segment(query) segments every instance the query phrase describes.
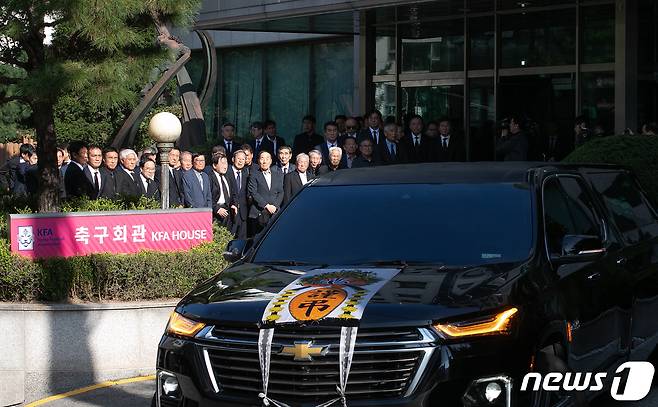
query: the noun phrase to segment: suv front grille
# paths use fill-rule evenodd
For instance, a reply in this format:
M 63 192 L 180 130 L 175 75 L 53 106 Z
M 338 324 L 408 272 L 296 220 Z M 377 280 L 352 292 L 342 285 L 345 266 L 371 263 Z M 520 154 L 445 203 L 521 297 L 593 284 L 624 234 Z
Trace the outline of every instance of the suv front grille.
M 347 389 L 348 398 L 400 398 L 412 392 L 434 347 L 434 335 L 426 328 L 397 328 L 393 329 L 359 329 Z M 339 372 L 338 361 L 340 328 L 296 328 L 276 327 L 273 340 L 268 395 L 279 401 L 324 401 L 337 396 L 336 388 L 339 382 Z M 207 330 L 199 339 L 203 340 L 202 351 L 207 353 L 208 371 L 212 373 L 219 388 L 226 392 L 257 395 L 263 389 L 257 347 L 258 330 L 215 327 Z M 323 356 L 314 356 L 312 361 L 295 361 L 292 356 L 278 353 L 286 346 L 294 346 L 295 342 L 305 342 L 312 341 L 314 346 L 328 346 L 328 352 Z

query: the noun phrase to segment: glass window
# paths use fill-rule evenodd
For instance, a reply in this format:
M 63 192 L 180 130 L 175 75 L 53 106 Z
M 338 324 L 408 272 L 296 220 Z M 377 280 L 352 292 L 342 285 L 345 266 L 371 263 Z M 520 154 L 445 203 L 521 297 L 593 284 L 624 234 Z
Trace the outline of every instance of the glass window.
M 628 243 L 636 243 L 644 239 L 658 236 L 658 227 L 654 215 L 646 198 L 637 187 L 633 178 L 624 172 L 604 172 L 589 175 L 595 188 L 603 197 L 604 204 L 612 215 L 616 225 Z
M 463 103 L 464 91 L 463 85 L 439 86 L 405 87 L 403 82 L 402 89 L 401 112 L 403 116 L 410 114 L 419 114 L 425 121 L 436 120 L 446 116 L 452 120 L 452 127 L 454 131 L 460 131 L 463 127 Z
M 223 107 L 222 122 L 230 121 L 236 125 L 236 134 L 243 138 L 249 135 L 249 126 L 251 122 L 262 119 L 262 71 L 263 49 L 241 49 L 239 50 L 230 50 L 222 53 Z
M 586 72 L 581 74 L 582 98 L 582 113 L 588 117 L 590 121 L 590 127 L 595 134 L 609 135 L 614 132 L 615 88 L 614 87 L 615 81 L 614 72 Z
M 571 9 L 540 12 L 531 12 L 501 16 L 501 24 L 502 68 L 506 68 L 574 64 L 575 60 L 576 28 L 575 9 Z
M 581 45 L 582 53 L 582 63 L 607 63 L 614 62 L 615 56 L 615 13 L 614 4 L 591 7 L 584 7 L 581 9 L 582 33 Z
M 525 184 L 411 184 L 332 186 L 305 188 L 289 205 L 273 225 L 256 251 L 254 262 L 285 260 L 325 264 L 361 264 L 366 262 L 399 260 L 440 263 L 452 265 L 471 265 L 521 261 L 529 257 L 533 244 L 533 213 L 530 190 Z M 336 245 L 335 237 L 344 232 L 344 225 L 350 225 L 350 239 L 359 243 L 359 250 L 327 250 Z M 406 216 L 404 222 L 381 221 L 391 217 L 391 208 L 404 208 L 405 213 L 422 214 L 450 214 L 450 216 Z M 313 239 L 300 239 L 309 224 L 322 232 Z M 334 213 L 339 200 L 341 207 L 341 223 L 331 216 L 318 216 L 318 213 Z
M 470 146 L 470 161 L 486 161 L 494 159 L 494 145 L 496 125 L 495 120 L 495 112 L 494 87 L 492 78 L 479 78 L 470 80 L 469 92 Z
M 467 0 L 466 5 L 467 3 L 467 12 L 480 12 L 493 11 L 494 7 L 494 2 L 497 0 Z
M 284 138 L 288 143 L 292 143 L 294 136 L 300 132 L 300 119 L 309 112 L 309 68 L 310 46 L 277 46 L 268 48 L 266 53 L 267 83 L 267 112 L 268 118 L 277 122 L 277 134 Z M 290 61 L 297 61 L 291 64 Z
M 583 189 L 574 178 L 560 178 L 554 177 L 546 181 L 543 193 L 544 216 L 546 240 L 550 254 L 562 254 L 563 239 L 567 235 L 599 235 L 599 228 L 591 207 L 591 203 Z M 568 192 L 562 188 L 561 184 L 569 188 Z
M 494 49 L 495 45 L 494 26 L 494 22 L 493 17 L 481 17 L 469 19 L 470 43 L 469 52 L 470 64 L 469 69 L 486 69 L 493 68 L 494 62 Z
M 352 42 L 337 42 L 313 45 L 313 78 L 314 82 L 313 91 L 314 112 L 318 123 L 324 123 L 333 119 L 338 114 L 344 114 L 349 116 L 353 114 L 353 93 L 354 89 L 353 52 Z
M 375 71 L 375 75 L 392 74 L 396 73 L 396 57 L 395 52 L 396 48 L 395 43 L 395 35 L 389 36 L 378 35 L 375 40 L 375 55 L 376 53 Z
M 402 37 L 402 72 L 427 72 L 458 71 L 463 69 L 464 48 L 463 19 L 429 23 L 416 23 L 400 25 L 400 30 Z
M 519 0 L 495 0 L 498 1 L 498 9 L 515 9 L 522 10 L 531 7 L 549 6 L 561 4 L 575 4 L 577 0 L 531 0 L 527 1 Z
M 396 116 L 396 91 L 395 82 L 382 82 L 374 84 L 375 98 L 375 108 L 381 112 L 384 117 L 389 116 Z
M 443 1 L 424 2 L 426 3 L 414 2 L 414 4 L 398 6 L 397 11 L 398 21 L 412 21 L 425 20 L 435 18 L 440 18 L 452 15 L 456 15 L 463 14 L 464 10 L 464 0 L 441 0 Z

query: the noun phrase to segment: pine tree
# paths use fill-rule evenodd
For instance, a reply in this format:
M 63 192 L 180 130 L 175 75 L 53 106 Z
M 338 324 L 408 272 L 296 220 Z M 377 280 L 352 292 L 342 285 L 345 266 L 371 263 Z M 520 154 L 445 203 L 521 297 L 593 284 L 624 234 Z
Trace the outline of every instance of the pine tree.
M 3 0 L 0 4 L 0 63 L 18 69 L 0 70 L 0 101 L 2 105 L 17 100 L 32 109 L 31 121 L 36 131 L 37 151 L 39 158 L 40 187 L 38 195 L 38 207 L 40 211 L 56 211 L 59 205 L 59 173 L 56 163 L 56 129 L 54 123 L 54 106 L 63 95 L 74 95 L 86 104 L 105 109 L 125 109 L 138 103 L 140 89 L 149 81 L 154 69 L 173 56 L 159 43 L 167 40 L 158 36 L 156 26 L 171 25 L 186 27 L 191 24 L 200 4 L 200 0 Z

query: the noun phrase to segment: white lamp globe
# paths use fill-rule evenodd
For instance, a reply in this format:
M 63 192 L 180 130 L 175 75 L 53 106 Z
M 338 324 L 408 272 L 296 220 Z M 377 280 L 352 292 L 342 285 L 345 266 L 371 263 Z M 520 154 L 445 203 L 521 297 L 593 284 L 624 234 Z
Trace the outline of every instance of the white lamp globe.
M 173 143 L 179 138 L 182 131 L 182 126 L 178 117 L 169 112 L 160 112 L 153 116 L 149 122 L 148 131 L 150 137 L 157 143 Z

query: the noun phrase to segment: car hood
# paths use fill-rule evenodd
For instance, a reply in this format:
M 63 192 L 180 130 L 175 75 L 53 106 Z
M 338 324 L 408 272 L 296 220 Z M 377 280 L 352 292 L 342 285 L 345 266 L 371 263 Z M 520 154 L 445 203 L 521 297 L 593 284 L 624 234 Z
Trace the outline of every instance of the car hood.
M 378 327 L 394 325 L 425 325 L 438 320 L 448 320 L 455 317 L 472 314 L 476 315 L 484 311 L 498 309 L 512 302 L 510 298 L 514 284 L 509 284 L 520 275 L 523 268 L 521 264 L 506 263 L 472 267 L 429 267 L 425 266 L 399 267 L 400 272 L 380 289 L 365 307 L 360 326 Z M 230 267 L 199 286 L 182 299 L 177 308 L 178 312 L 190 318 L 208 323 L 237 324 L 257 324 L 261 319 L 265 308 L 269 301 L 287 285 L 313 268 L 293 267 L 273 267 L 246 263 Z

